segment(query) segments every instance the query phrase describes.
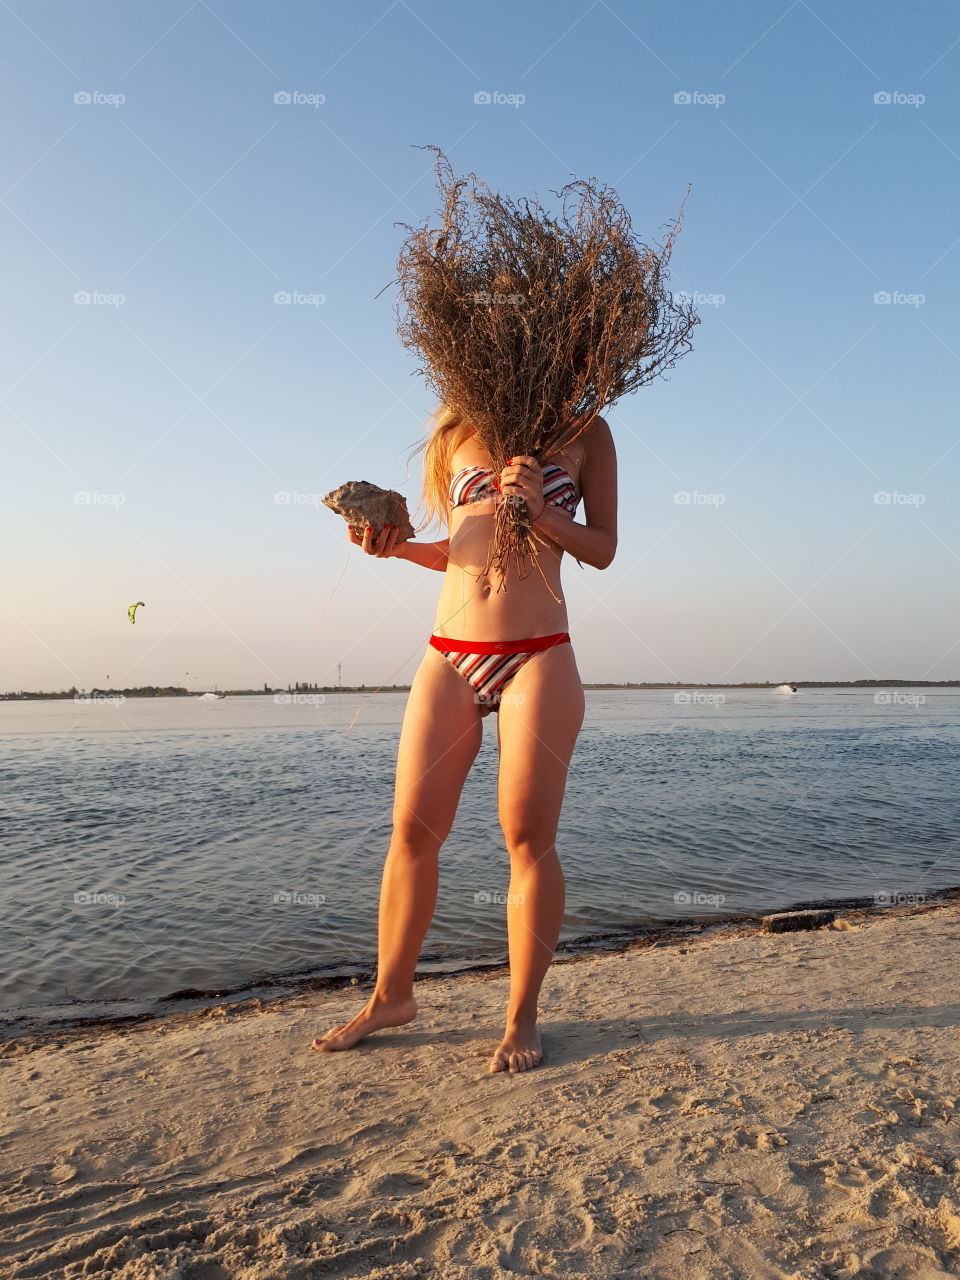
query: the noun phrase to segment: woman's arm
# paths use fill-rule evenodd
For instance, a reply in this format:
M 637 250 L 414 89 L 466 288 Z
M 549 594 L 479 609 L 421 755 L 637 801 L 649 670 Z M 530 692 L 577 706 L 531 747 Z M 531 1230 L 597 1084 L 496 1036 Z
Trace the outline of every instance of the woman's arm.
M 397 558 L 401 558 L 426 568 L 445 572 L 448 562 L 449 539 L 432 543 L 418 543 L 414 541 L 407 541 L 399 544 L 394 554 Z
M 612 434 L 604 418 L 598 417 L 586 434 L 589 442 L 580 477 L 586 523 L 580 525 L 562 508 L 547 504 L 532 524 L 535 531 L 548 537 L 577 559 L 599 569 L 606 569 L 614 558 L 617 546 L 617 460 Z
M 578 560 L 598 569 L 606 569 L 615 555 L 616 535 L 612 535 L 608 529 L 579 523 L 561 509 L 553 506 L 547 506 L 544 513 L 533 523 L 533 527 L 540 535 L 545 535 Z
M 371 526 L 365 528 L 362 538 L 358 538 L 352 526 L 348 524 L 347 529 L 348 541 L 361 547 L 365 553 L 380 558 L 401 558 L 430 569 L 445 571 L 447 567 L 449 539 L 434 543 L 418 543 L 414 541 L 397 542 L 399 527 L 385 524 L 378 535 Z

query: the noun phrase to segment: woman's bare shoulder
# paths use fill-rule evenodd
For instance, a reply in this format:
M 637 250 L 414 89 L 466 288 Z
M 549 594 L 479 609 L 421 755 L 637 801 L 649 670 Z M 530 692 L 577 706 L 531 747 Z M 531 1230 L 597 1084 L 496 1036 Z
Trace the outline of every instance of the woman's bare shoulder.
M 479 467 L 487 469 L 491 468 L 491 461 L 489 453 L 480 443 L 476 436 L 471 436 L 460 443 L 449 459 L 450 468 L 452 475 L 468 467 Z
M 609 453 L 613 448 L 613 436 L 608 423 L 601 415 L 597 415 L 582 436 L 587 457 L 603 453 Z

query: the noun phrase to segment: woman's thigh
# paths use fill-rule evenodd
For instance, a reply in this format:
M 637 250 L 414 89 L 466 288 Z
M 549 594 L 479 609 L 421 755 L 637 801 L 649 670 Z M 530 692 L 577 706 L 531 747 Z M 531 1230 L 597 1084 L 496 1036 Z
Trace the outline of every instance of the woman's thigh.
M 481 714 L 468 683 L 435 648 L 429 646 L 411 685 L 398 748 L 393 816 L 394 834 L 414 843 L 439 848 L 452 827 L 462 788 L 482 741 Z
M 501 826 L 509 847 L 528 843 L 548 849 L 556 836 L 569 764 L 584 715 L 584 693 L 571 644 L 563 644 L 539 653 L 527 661 L 507 686 L 500 703 L 498 733 L 500 753 L 498 793 Z

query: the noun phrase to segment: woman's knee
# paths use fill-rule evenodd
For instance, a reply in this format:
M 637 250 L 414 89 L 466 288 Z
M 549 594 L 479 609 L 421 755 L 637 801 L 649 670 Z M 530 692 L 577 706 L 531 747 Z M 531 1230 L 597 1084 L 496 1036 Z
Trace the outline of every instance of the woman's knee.
M 556 831 L 538 828 L 527 823 L 517 823 L 501 819 L 501 826 L 511 863 L 514 868 L 535 864 L 556 853 L 555 847 Z
M 436 857 L 449 832 L 442 829 L 438 830 L 435 823 L 427 821 L 414 813 L 400 814 L 395 807 L 390 844 L 390 852 L 409 859 L 418 859 Z

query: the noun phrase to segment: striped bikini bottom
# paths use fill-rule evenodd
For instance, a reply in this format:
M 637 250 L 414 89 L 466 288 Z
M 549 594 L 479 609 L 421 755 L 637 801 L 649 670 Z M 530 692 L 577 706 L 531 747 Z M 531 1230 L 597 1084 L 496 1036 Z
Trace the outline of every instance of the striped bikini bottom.
M 502 693 L 517 671 L 535 654 L 555 645 L 571 642 L 569 634 L 565 632 L 552 635 L 519 640 L 490 642 L 459 640 L 431 634 L 429 643 L 448 659 L 474 689 L 476 701 L 484 712 L 498 711 Z

